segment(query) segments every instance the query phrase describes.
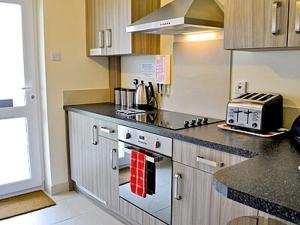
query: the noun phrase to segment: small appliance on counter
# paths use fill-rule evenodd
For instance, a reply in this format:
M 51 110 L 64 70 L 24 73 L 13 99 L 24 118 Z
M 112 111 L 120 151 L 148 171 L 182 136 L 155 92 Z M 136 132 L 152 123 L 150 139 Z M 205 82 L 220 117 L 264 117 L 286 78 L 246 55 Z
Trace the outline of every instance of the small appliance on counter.
M 137 109 L 150 110 L 154 108 L 155 108 L 156 99 L 155 98 L 154 90 L 153 86 L 151 82 L 148 83 L 148 86 L 145 85 L 143 80 L 142 82 L 137 86 L 135 98 L 135 102 Z
M 262 93 L 256 92 L 254 93 L 248 93 L 241 96 L 237 98 L 230 100 L 227 107 L 227 112 L 226 121 L 227 125 L 245 130 L 256 132 L 261 132 L 276 131 L 282 127 L 283 119 L 283 98 L 280 94 L 270 93 Z
M 300 150 L 300 115 L 294 122 L 292 126 L 291 133 L 292 140 L 294 145 L 299 152 Z

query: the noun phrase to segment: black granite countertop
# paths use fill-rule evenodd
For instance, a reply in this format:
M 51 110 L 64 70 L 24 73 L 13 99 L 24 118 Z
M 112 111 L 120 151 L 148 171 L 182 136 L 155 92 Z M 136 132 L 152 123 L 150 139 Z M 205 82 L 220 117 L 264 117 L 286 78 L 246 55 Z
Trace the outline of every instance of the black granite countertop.
M 300 165 L 300 155 L 286 137 L 274 138 L 262 138 L 220 130 L 216 124 L 176 131 L 138 122 L 128 119 L 116 114 L 116 109 L 114 105 L 110 103 L 103 103 L 101 104 L 95 104 L 72 106 L 66 106 L 64 110 L 78 112 L 92 117 L 117 123 L 123 125 L 139 129 L 192 143 L 201 145 L 234 154 L 250 158 L 250 159 L 234 166 L 218 171 L 215 175 L 215 185 L 218 191 L 219 191 L 230 199 L 258 209 L 294 223 L 300 224 L 300 171 L 297 170 Z

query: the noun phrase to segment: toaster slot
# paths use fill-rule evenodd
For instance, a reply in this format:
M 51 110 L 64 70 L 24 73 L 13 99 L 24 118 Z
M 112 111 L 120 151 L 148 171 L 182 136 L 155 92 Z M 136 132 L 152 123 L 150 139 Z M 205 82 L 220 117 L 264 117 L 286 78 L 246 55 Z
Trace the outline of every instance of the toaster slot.
M 275 95 L 268 94 L 270 95 L 267 95 L 264 97 L 259 100 L 261 101 L 265 101 L 273 97 Z
M 259 93 L 251 93 L 251 94 L 243 98 L 245 99 L 249 99 L 258 94 Z
M 259 94 L 253 97 L 251 100 L 257 100 L 267 95 L 263 93 L 261 94 Z
M 247 93 L 242 95 L 238 97 L 236 98 L 238 99 L 242 99 L 251 94 L 249 93 Z

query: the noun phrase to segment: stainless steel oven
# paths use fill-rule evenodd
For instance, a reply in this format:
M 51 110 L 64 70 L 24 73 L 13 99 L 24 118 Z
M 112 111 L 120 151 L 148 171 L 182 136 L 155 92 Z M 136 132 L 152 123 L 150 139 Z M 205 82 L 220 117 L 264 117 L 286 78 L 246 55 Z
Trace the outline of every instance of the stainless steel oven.
M 125 200 L 158 219 L 167 224 L 171 224 L 171 200 L 172 178 L 172 139 L 162 137 L 158 135 L 122 126 L 118 127 L 119 136 L 118 157 L 119 179 L 119 193 L 121 198 Z M 147 180 L 148 190 L 146 196 L 142 197 L 132 192 L 130 185 L 130 178 L 131 174 L 130 170 L 131 164 L 131 157 L 132 151 L 140 152 L 145 155 L 145 162 L 147 166 Z

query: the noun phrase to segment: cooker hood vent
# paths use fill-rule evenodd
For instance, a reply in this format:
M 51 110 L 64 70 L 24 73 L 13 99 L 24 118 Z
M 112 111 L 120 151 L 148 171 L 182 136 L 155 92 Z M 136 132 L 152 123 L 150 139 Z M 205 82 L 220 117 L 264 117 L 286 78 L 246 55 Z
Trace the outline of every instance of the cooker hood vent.
M 205 31 L 220 29 L 224 27 L 224 13 L 218 1 L 219 0 L 174 0 L 174 1 L 157 10 L 126 27 L 126 31 L 130 33 L 133 32 L 139 32 L 155 34 L 167 34 L 172 35 Z

